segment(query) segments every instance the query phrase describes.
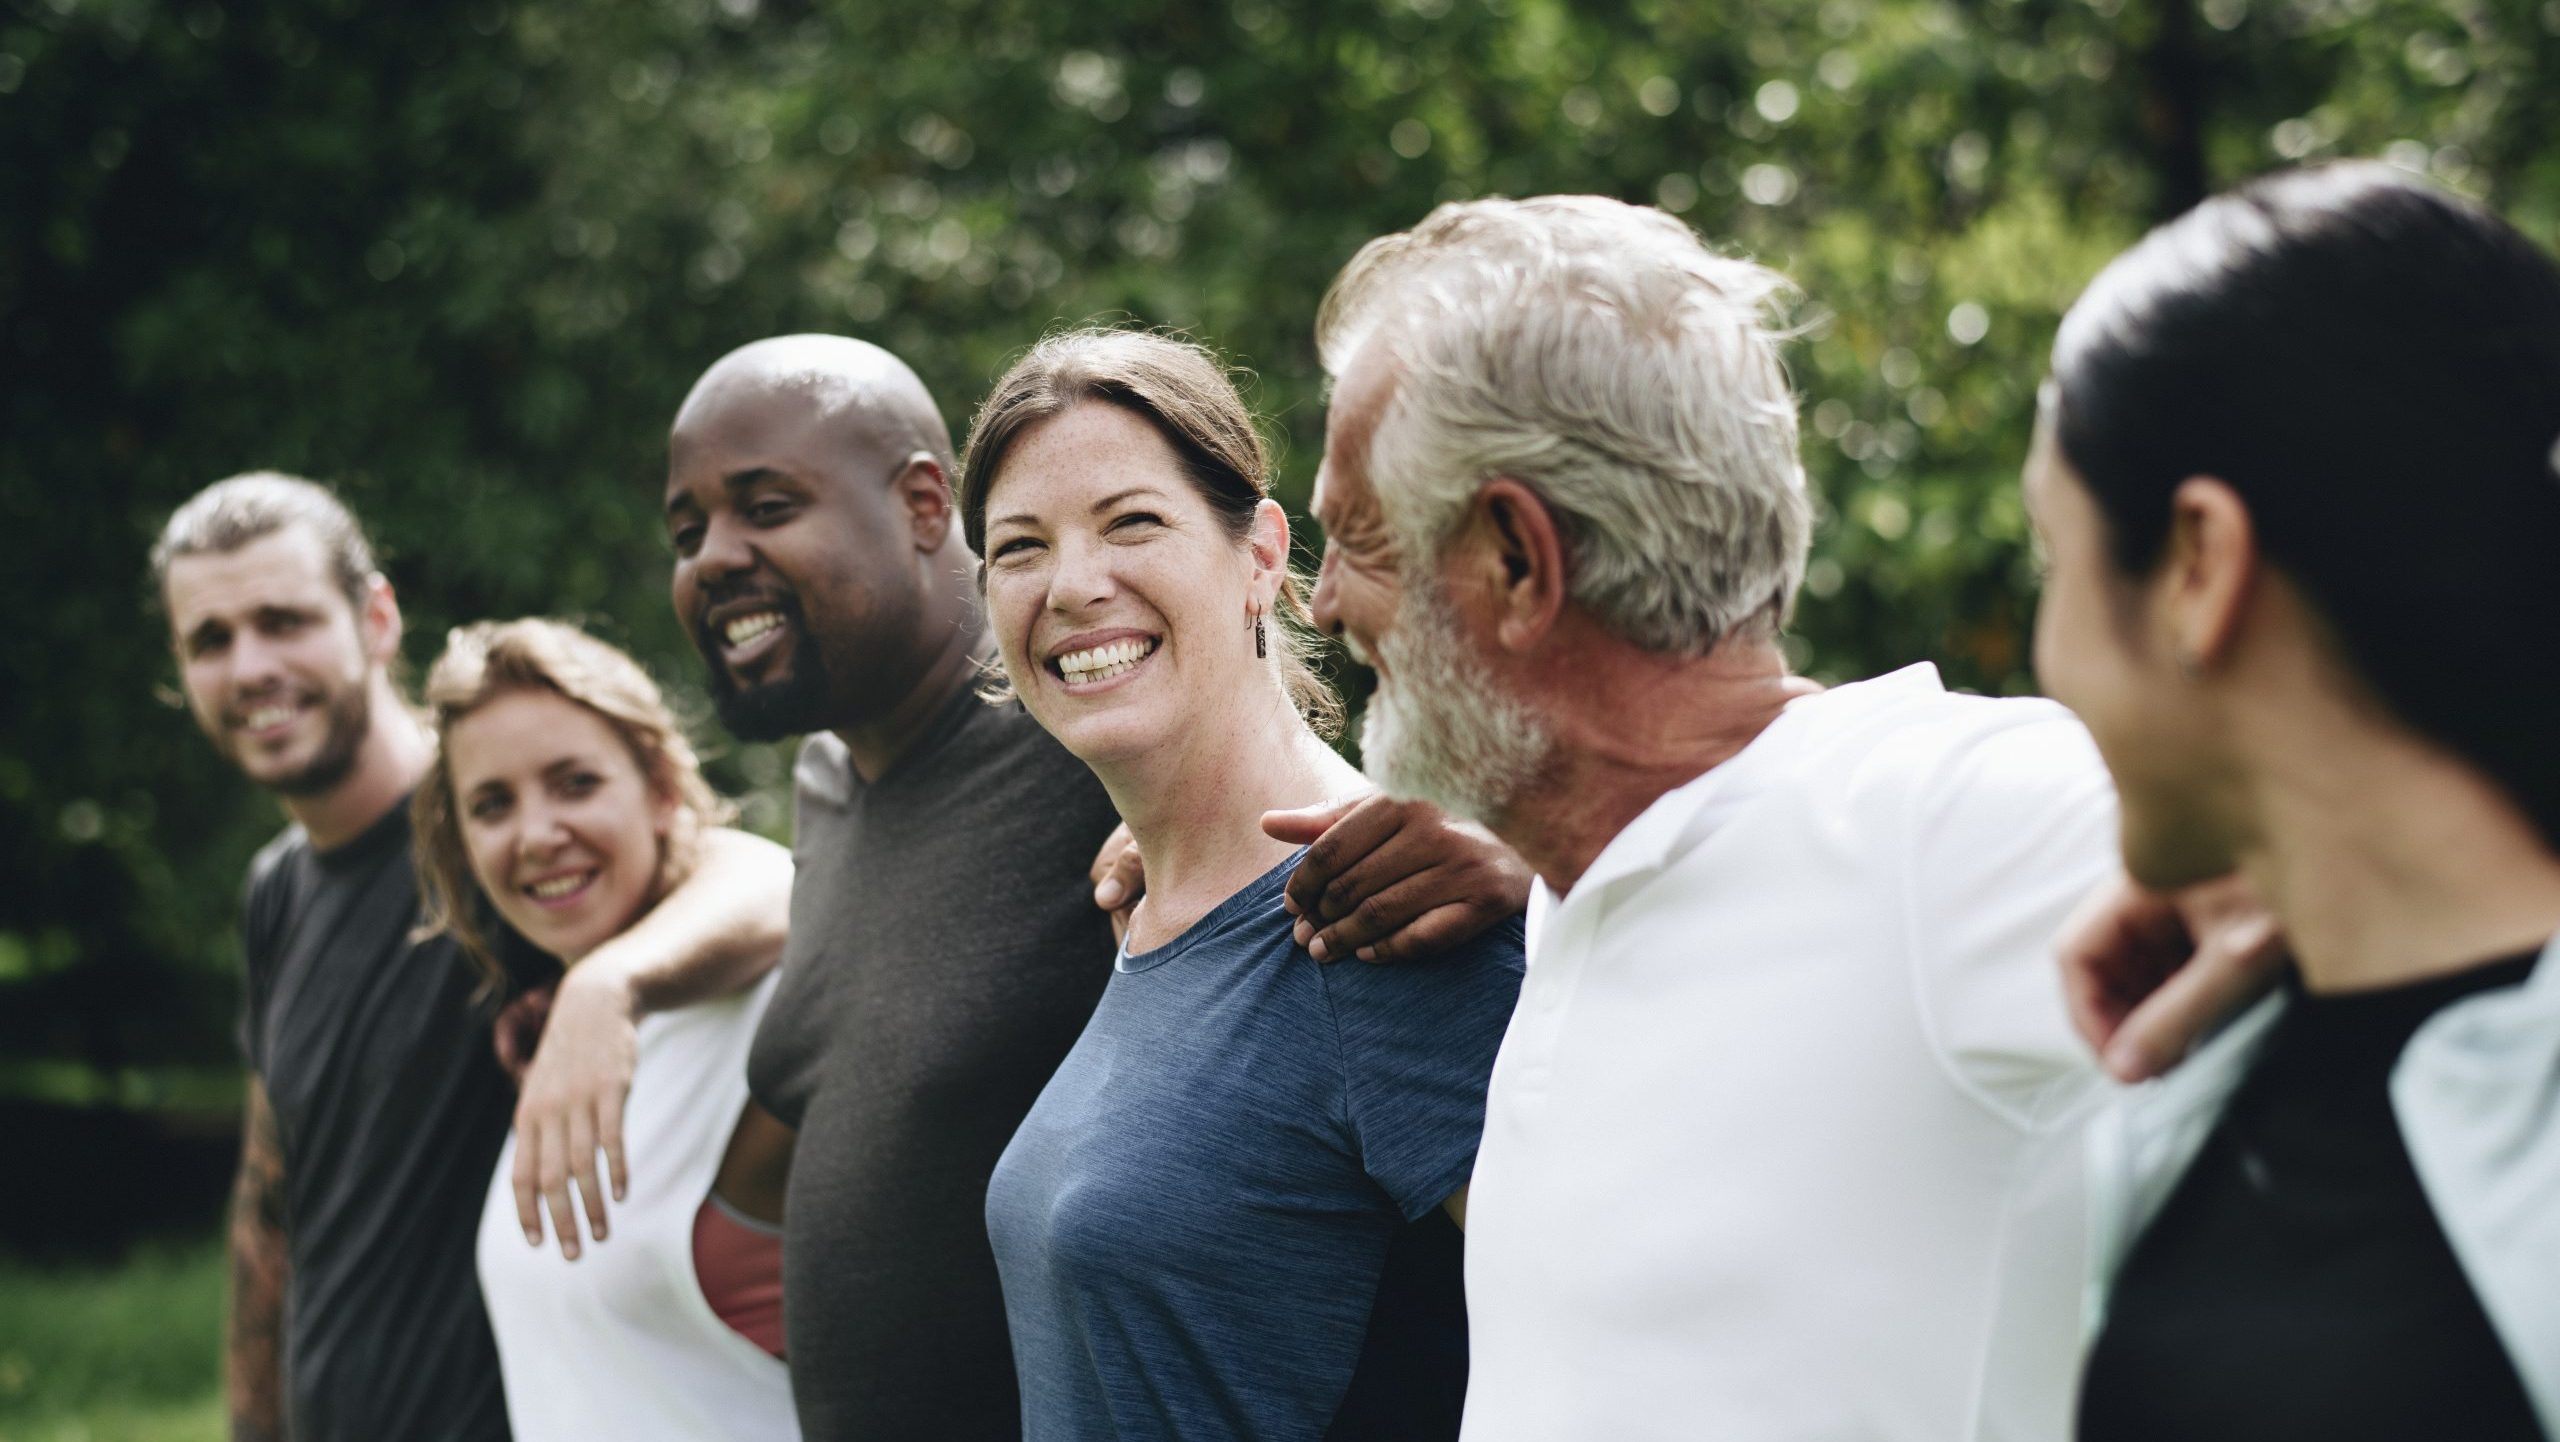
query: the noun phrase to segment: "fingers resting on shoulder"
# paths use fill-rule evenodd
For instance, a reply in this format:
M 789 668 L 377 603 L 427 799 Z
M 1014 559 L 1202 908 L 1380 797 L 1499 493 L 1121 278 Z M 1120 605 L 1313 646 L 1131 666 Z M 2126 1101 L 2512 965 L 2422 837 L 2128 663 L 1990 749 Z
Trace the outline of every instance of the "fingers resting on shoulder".
M 2273 986 L 2291 959 L 2271 912 L 2241 878 L 2232 875 L 2163 894 L 2119 875 L 2085 901 L 2056 942 L 2071 1022 L 2111 1074 L 2125 1082 L 2145 1080 L 2171 1070 L 2220 1025 Z

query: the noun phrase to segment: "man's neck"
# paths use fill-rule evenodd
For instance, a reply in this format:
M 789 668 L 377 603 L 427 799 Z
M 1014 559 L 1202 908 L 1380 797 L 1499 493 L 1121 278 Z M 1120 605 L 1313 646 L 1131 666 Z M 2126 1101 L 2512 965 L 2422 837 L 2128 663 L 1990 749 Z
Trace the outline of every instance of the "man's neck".
M 949 631 L 941 647 L 925 663 L 914 682 L 888 714 L 850 726 L 834 728 L 834 734 L 845 743 L 854 769 L 865 783 L 876 783 L 922 740 L 955 697 L 979 684 L 982 658 L 990 655 L 991 640 L 981 619 L 972 611 Z
M 1788 674 L 1783 657 L 1773 642 L 1729 640 L 1702 658 L 1646 653 L 1610 638 L 1566 649 L 1581 660 L 1556 668 L 1548 692 L 1555 744 L 1547 766 L 1513 800 L 1491 829 L 1522 855 L 1556 895 L 1567 894 L 1614 838 L 1657 800 L 1738 754 L 1774 722 L 1790 700 L 1817 691 L 1819 686 Z
M 314 848 L 325 852 L 347 844 L 376 825 L 420 784 L 434 757 L 434 740 L 393 687 L 385 683 L 375 688 L 367 733 L 347 777 L 336 786 L 318 795 L 282 797 L 284 809 L 304 830 Z
M 2275 911 L 2309 989 L 2321 993 L 2367 990 L 2413 982 L 2541 948 L 2560 930 L 2560 855 L 2496 785 L 2459 759 L 2401 731 L 2369 725 L 2328 725 L 2295 707 L 2289 731 L 2317 727 L 2317 734 L 2269 738 L 2271 761 L 2254 777 L 2241 868 Z

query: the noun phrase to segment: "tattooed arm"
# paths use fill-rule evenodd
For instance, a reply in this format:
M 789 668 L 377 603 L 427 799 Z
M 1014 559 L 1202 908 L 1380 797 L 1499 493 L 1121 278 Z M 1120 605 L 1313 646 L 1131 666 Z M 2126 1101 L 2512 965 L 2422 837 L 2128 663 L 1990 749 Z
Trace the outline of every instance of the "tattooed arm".
M 276 1121 L 261 1081 L 253 1073 L 248 1084 L 241 1155 L 230 1222 L 231 1279 L 226 1360 L 232 1442 L 281 1442 L 288 1437 L 283 1381 L 285 1291 L 289 1267 L 284 1221 L 283 1160 Z

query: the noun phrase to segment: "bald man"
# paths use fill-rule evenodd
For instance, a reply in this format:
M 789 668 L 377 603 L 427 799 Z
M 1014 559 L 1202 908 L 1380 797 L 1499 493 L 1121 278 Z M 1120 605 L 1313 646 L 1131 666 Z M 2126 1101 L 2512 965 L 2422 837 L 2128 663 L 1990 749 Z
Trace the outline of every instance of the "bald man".
M 942 415 L 912 371 L 880 348 L 841 337 L 789 336 L 751 344 L 715 363 L 683 402 L 671 434 L 664 517 L 676 552 L 672 601 L 703 654 L 721 719 L 747 740 L 807 733 L 796 771 L 795 885 L 785 972 L 749 1061 L 756 1099 L 800 1132 L 785 1210 L 786 1347 L 807 1438 L 1016 1438 L 1022 1422 L 1002 1299 L 982 1220 L 986 1186 L 1000 1152 L 1089 1017 L 1108 975 L 1115 939 L 1087 884 L 1087 863 L 1117 820 L 1099 782 L 1015 704 L 991 707 L 973 694 L 979 659 L 990 651 L 975 574 L 950 504 L 953 451 Z M 1309 936 L 1343 951 L 1380 934 L 1433 941 L 1476 930 L 1525 901 L 1526 873 L 1486 837 L 1453 829 L 1427 810 L 1374 801 L 1343 816 L 1302 875 Z M 1338 919 L 1398 880 L 1409 883 L 1347 933 Z M 1267 822 L 1319 833 L 1339 812 Z

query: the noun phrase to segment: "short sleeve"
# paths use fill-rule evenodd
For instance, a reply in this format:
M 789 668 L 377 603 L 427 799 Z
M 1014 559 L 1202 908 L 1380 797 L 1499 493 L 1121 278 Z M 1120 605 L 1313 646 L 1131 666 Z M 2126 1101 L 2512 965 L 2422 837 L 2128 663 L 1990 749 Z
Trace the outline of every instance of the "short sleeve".
M 2114 871 L 2117 856 L 2116 805 L 2110 777 L 2083 726 L 2050 703 L 2015 701 L 1989 704 L 2026 709 L 2027 720 L 1985 728 L 1946 752 L 1919 789 L 1907 903 L 1918 996 L 1940 1053 L 1962 1083 L 2018 1126 L 2040 1129 L 2073 1114 L 2101 1083 L 2094 1059 L 2069 1023 L 2053 943 L 2075 908 Z
M 1518 995 L 1524 967 L 1522 922 L 1515 916 L 1440 958 L 1393 965 L 1342 963 L 1323 968 L 1342 1050 L 1347 1108 L 1364 1169 L 1410 1221 L 1438 1206 L 1470 1176 L 1483 1127 L 1486 1091 L 1494 1061 Z
M 278 959 L 280 913 L 285 904 L 284 849 L 273 842 L 254 859 L 242 887 L 239 930 L 243 961 L 242 1000 L 234 1036 L 250 1071 L 264 1076 L 266 1069 L 264 1020 Z

